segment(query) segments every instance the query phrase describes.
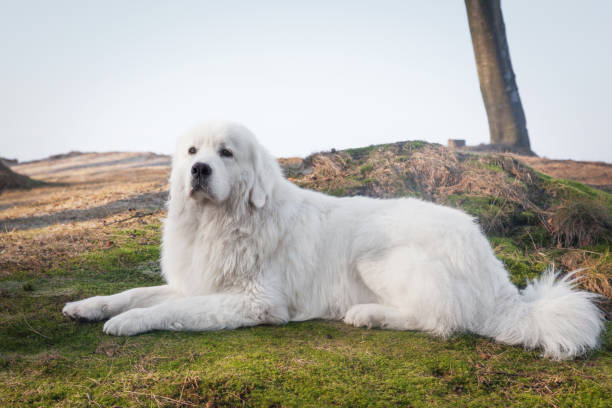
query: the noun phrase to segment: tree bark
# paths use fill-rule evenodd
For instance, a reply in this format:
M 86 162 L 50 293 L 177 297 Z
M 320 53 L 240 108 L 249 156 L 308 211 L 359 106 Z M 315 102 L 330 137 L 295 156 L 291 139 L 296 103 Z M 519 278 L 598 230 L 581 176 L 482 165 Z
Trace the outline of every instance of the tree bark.
M 532 154 L 526 125 L 526 121 L 512 67 L 502 14 L 500 0 L 465 0 L 470 31 L 473 45 L 481 91 L 486 109 L 489 125 L 491 144 L 509 150 Z

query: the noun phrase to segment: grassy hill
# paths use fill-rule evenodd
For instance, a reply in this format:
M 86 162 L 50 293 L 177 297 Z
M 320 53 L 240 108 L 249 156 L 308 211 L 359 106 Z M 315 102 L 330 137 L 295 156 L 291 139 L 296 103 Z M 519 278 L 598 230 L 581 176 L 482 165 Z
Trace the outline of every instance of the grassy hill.
M 7 166 L 0 157 L 0 194 L 3 190 L 14 189 L 26 189 L 38 186 L 42 184 L 40 181 L 33 180 L 26 176 L 21 175 L 14 172 Z
M 612 239 L 612 194 L 571 180 L 554 178 L 533 170 L 511 155 L 461 153 L 438 145 L 415 141 L 316 154 L 303 160 L 280 160 L 289 178 L 300 186 L 325 192 L 337 196 L 363 195 L 384 198 L 411 196 L 459 208 L 478 218 L 481 226 L 509 268 L 514 283 L 520 286 L 553 264 L 568 270 L 585 268 L 582 272 L 585 287 L 612 298 L 612 261 L 609 250 Z M 537 256 L 527 261 L 524 257 Z
M 7 191 L 0 196 L 0 406 L 277 406 L 403 406 L 548 407 L 573 406 L 608 407 L 612 402 L 612 326 L 609 322 L 600 349 L 576 361 L 556 362 L 541 359 L 537 352 L 501 345 L 484 338 L 462 333 L 444 341 L 422 333 L 358 329 L 336 322 L 313 321 L 277 327 L 258 327 L 210 333 L 182 333 L 156 332 L 130 338 L 104 336 L 101 323 L 82 324 L 66 320 L 59 311 L 66 301 L 160 282 L 158 262 L 160 227 L 169 168 L 167 158 L 148 154 L 114 153 L 98 155 L 89 154 L 17 166 L 19 172 L 47 182 L 61 181 L 64 185 L 44 185 L 25 191 Z M 610 312 L 612 259 L 610 255 L 612 196 L 607 192 L 573 181 L 551 177 L 527 167 L 520 156 L 462 153 L 422 142 L 406 142 L 316 154 L 304 159 L 280 159 L 288 177 L 298 185 L 339 196 L 360 194 L 376 197 L 414 196 L 461 208 L 477 217 L 496 251 L 519 287 L 551 265 L 566 271 L 581 268 L 582 286 L 603 295 L 601 307 Z

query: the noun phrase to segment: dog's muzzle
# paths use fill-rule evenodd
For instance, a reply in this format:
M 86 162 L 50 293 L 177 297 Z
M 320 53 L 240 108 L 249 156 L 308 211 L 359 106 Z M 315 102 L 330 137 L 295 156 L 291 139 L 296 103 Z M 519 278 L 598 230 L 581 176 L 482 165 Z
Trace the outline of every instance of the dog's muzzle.
M 191 178 L 192 193 L 199 190 L 203 191 L 207 191 L 208 181 L 212 173 L 212 169 L 207 163 L 197 162 L 192 166 L 191 170 L 192 180 Z

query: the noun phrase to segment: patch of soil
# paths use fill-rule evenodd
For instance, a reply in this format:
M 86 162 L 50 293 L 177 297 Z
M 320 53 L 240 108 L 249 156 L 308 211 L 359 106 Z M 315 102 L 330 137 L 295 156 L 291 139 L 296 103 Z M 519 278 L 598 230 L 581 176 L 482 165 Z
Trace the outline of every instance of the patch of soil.
M 574 180 L 601 189 L 612 192 L 612 165 L 604 162 L 588 162 L 568 160 L 552 160 L 545 158 L 516 156 L 517 159 L 540 172 L 553 177 Z

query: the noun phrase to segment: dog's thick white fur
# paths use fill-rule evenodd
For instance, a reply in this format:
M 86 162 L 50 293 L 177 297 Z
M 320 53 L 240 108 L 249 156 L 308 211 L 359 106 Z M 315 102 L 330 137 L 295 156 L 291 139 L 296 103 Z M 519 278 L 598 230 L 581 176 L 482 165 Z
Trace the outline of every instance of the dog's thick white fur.
M 134 289 L 110 296 L 99 296 L 67 304 L 63 311 L 68 317 L 85 320 L 108 319 L 103 330 L 111 335 L 132 335 L 153 330 L 214 330 L 315 319 L 343 320 L 347 324 L 372 328 L 427 331 L 444 337 L 458 331 L 469 331 L 507 343 L 542 349 L 543 355 L 556 359 L 571 358 L 597 346 L 603 323 L 600 311 L 593 303 L 594 294 L 573 289 L 574 281 L 548 272 L 521 292 L 513 284 L 472 217 L 458 210 L 415 199 L 336 198 L 299 188 L 283 178 L 277 162 L 260 146 L 249 130 L 239 124 L 207 121 L 180 139 L 173 161 L 167 219 L 164 224 L 161 264 L 167 285 Z M 197 163 L 208 165 L 202 175 L 193 166 Z

